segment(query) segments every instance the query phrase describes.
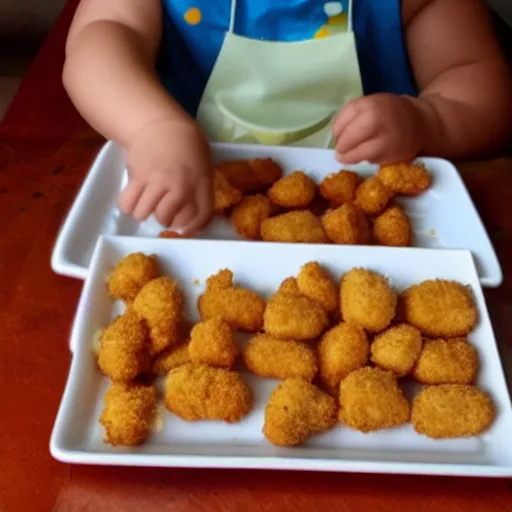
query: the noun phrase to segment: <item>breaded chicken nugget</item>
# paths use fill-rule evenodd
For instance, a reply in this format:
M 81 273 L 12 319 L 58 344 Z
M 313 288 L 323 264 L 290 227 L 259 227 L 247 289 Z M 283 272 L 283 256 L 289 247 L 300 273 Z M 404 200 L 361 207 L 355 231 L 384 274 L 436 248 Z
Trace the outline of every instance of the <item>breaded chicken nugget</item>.
M 457 384 L 443 384 L 443 385 L 427 387 L 415 396 L 412 406 L 412 423 L 415 430 L 419 433 L 435 439 L 447 438 L 468 437 L 477 435 L 488 429 L 494 420 L 495 416 L 495 408 L 489 395 L 473 386 Z
M 206 364 L 210 366 L 230 368 L 234 364 L 238 351 L 233 331 L 230 325 L 220 318 L 211 318 L 194 326 L 191 332 L 191 337 L 188 350 L 192 362 Z
M 161 232 L 160 231 L 159 238 L 170 239 L 179 239 L 186 238 L 185 236 L 180 234 L 175 231 L 171 230 L 165 230 Z
M 168 347 L 177 344 L 180 339 L 180 331 L 184 316 L 184 303 L 182 294 L 177 283 L 173 279 L 166 277 L 161 277 L 148 282 L 140 292 L 133 303 L 133 308 L 143 319 L 146 323 L 150 334 L 150 354 L 154 356 L 160 353 Z
M 325 310 L 329 314 L 334 314 L 338 309 L 339 291 L 326 269 L 321 266 L 318 262 L 312 261 L 304 265 L 301 269 L 297 277 L 297 284 L 300 292 L 319 303 Z
M 317 372 L 316 354 L 312 347 L 303 342 L 278 339 L 266 334 L 258 334 L 252 338 L 243 350 L 243 359 L 246 366 L 251 372 L 262 377 L 280 379 L 284 380 L 289 378 L 298 377 L 302 378 L 308 381 L 312 381 Z
M 385 209 L 393 194 L 377 177 L 369 177 L 363 181 L 356 191 L 354 204 L 356 204 L 365 214 L 370 216 L 379 215 Z
M 102 372 L 112 380 L 120 382 L 128 382 L 137 378 L 140 374 L 150 369 L 150 362 L 148 332 L 141 318 L 132 310 L 128 310 L 125 314 L 116 318 L 102 334 L 98 359 L 98 364 Z
M 321 221 L 325 232 L 330 240 L 337 244 L 358 245 L 368 244 L 370 237 L 370 230 L 368 222 L 363 212 L 355 205 L 351 203 L 346 203 L 336 209 L 326 212 L 322 217 Z
M 250 389 L 236 372 L 220 368 L 214 368 L 201 364 L 189 363 L 171 371 L 167 378 L 165 388 L 165 405 L 167 409 L 186 421 L 209 420 L 218 420 L 232 423 L 239 422 L 250 410 L 252 406 L 252 394 Z
M 225 269 L 208 279 L 206 291 L 198 298 L 198 309 L 202 320 L 218 317 L 230 324 L 232 328 L 250 332 L 256 332 L 260 330 L 263 325 L 263 316 L 265 309 L 265 301 L 256 293 L 250 290 L 235 286 L 233 286 L 233 273 L 227 269 Z
M 399 386 L 393 373 L 377 368 L 366 367 L 353 372 L 342 381 L 340 387 L 340 420 L 352 428 L 365 433 L 381 429 L 390 428 L 407 423 L 410 418 L 410 406 Z
M 365 332 L 359 327 L 345 323 L 341 323 L 328 331 L 322 338 L 318 346 L 318 354 L 321 380 L 332 394 L 338 394 L 340 382 L 351 372 L 360 368 L 367 364 L 369 352 L 369 343 Z
M 361 177 L 355 172 L 346 170 L 342 170 L 336 173 L 328 175 L 319 185 L 319 191 L 321 196 L 328 200 L 331 207 L 335 208 L 345 203 L 354 201 L 355 197 L 355 193 L 357 188 L 361 182 Z
M 159 276 L 158 262 L 155 256 L 147 256 L 142 253 L 132 253 L 120 260 L 108 281 L 108 289 L 110 296 L 116 299 L 120 299 L 130 304 L 145 284 Z
M 270 217 L 272 213 L 273 207 L 270 200 L 265 195 L 257 194 L 258 195 L 245 196 L 238 205 L 236 205 L 231 214 L 231 221 L 235 231 L 246 239 L 255 240 L 260 239 L 261 222 Z
M 303 295 L 292 295 L 280 292 L 274 295 L 268 302 L 264 315 L 264 331 L 280 339 L 287 339 L 301 341 L 310 340 L 318 337 L 329 327 L 329 319 L 327 313 L 319 303 Z
M 101 414 L 99 421 L 105 430 L 104 442 L 116 446 L 121 445 L 132 446 L 142 444 L 149 435 L 156 411 L 157 394 L 154 387 L 136 383 L 112 383 L 104 397 L 104 408 Z
M 290 209 L 304 209 L 312 202 L 316 195 L 316 183 L 307 175 L 301 171 L 296 171 L 283 177 L 274 183 L 267 193 L 271 201 L 275 204 L 282 207 Z
M 227 161 L 220 163 L 217 167 L 220 172 L 225 176 L 231 185 L 245 194 L 258 192 L 266 189 L 281 177 L 282 171 L 279 165 L 269 158 L 265 159 L 260 159 Z
M 385 278 L 377 273 L 366 269 L 356 268 L 343 275 L 340 289 L 341 297 L 341 311 L 344 321 L 358 325 L 371 332 L 380 332 L 389 326 L 395 315 L 397 299 L 396 293 L 391 288 Z
M 312 213 L 308 209 L 301 211 L 293 211 L 263 220 L 261 227 L 261 238 L 265 241 L 274 242 L 297 243 L 328 243 L 329 241 L 322 226 L 322 222 Z
M 220 172 L 217 169 L 214 174 L 214 213 L 217 215 L 223 214 L 226 210 L 240 202 L 243 196 L 242 192 L 231 185 L 225 176 Z
M 478 354 L 475 348 L 464 339 L 450 340 L 436 339 L 438 340 L 426 340 L 423 349 L 415 367 L 413 373 L 414 378 L 425 384 L 470 384 L 475 378 L 478 368 Z
M 409 373 L 417 361 L 422 349 L 422 338 L 419 330 L 409 325 L 402 324 L 390 328 L 376 337 L 371 346 L 371 361 L 382 369 L 389 370 L 399 377 L 403 377 Z
M 152 372 L 157 375 L 166 375 L 171 370 L 190 362 L 191 361 L 189 351 L 188 349 L 189 345 L 188 343 L 182 343 L 182 344 L 169 348 L 158 356 L 153 363 Z
M 400 163 L 402 164 L 395 164 L 382 166 L 378 173 L 378 177 L 385 186 L 395 194 L 407 196 L 416 196 L 420 194 L 430 187 L 432 179 L 429 173 L 423 164 L 416 163 L 410 164 Z
M 282 293 L 290 295 L 301 295 L 302 293 L 298 286 L 297 279 L 293 277 L 287 277 L 282 283 L 275 294 Z
M 412 231 L 409 219 L 401 208 L 397 205 L 393 205 L 388 208 L 380 215 L 375 220 L 373 226 L 373 235 L 376 242 L 381 245 L 388 246 L 404 247 L 412 245 Z
M 477 311 L 470 288 L 457 282 L 445 280 L 428 280 L 411 287 L 403 293 L 403 305 L 406 322 L 418 328 L 426 336 L 445 338 L 464 337 L 468 335 L 476 325 L 477 319 Z
M 265 409 L 265 420 L 263 430 L 265 437 L 272 443 L 279 446 L 291 446 L 298 445 L 304 442 L 314 434 L 326 431 L 336 425 L 337 405 L 335 400 L 312 384 L 300 378 L 292 378 L 280 383 L 272 393 Z

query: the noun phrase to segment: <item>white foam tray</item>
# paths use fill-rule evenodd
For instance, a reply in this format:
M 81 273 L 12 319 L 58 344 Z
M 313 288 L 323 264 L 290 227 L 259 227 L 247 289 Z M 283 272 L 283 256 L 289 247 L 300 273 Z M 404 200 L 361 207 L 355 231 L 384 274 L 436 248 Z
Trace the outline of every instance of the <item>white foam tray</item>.
M 474 264 L 469 252 L 379 248 L 369 251 L 362 247 L 317 246 L 192 240 L 167 240 L 114 237 L 102 237 L 95 251 L 78 309 L 71 337 L 73 356 L 71 368 L 51 439 L 51 454 L 63 462 L 117 465 L 279 469 L 482 476 L 512 476 L 512 413 L 510 401 L 492 329 Z M 478 438 L 435 441 L 415 433 L 410 425 L 366 435 L 354 431 L 340 425 L 326 434 L 317 436 L 300 448 L 277 448 L 267 442 L 262 433 L 264 407 L 276 382 L 242 374 L 254 391 L 254 409 L 241 423 L 230 425 L 218 422 L 187 423 L 165 411 L 161 412 L 164 426 L 160 432 L 152 434 L 145 444 L 137 448 L 114 448 L 102 442 L 103 432 L 98 422 L 107 381 L 98 371 L 91 347 L 96 331 L 105 327 L 119 310 L 106 295 L 105 278 L 120 258 L 134 251 L 157 254 L 164 274 L 173 274 L 184 291 L 191 319 L 197 320 L 196 301 L 208 276 L 225 267 L 231 268 L 238 283 L 248 286 L 268 297 L 285 277 L 295 274 L 303 263 L 316 259 L 326 266 L 336 278 L 354 266 L 365 266 L 387 275 L 398 290 L 428 278 L 456 279 L 473 287 L 479 313 L 479 324 L 469 339 L 479 352 L 481 363 L 478 384 L 492 394 L 498 409 L 498 418 L 490 430 Z
M 82 279 L 86 277 L 92 252 L 98 238 L 102 234 L 144 237 L 156 237 L 163 229 L 153 217 L 146 222 L 138 223 L 120 213 L 116 206 L 117 197 L 126 182 L 124 153 L 115 143 L 107 143 L 98 156 L 74 203 L 58 237 L 52 257 L 52 267 L 57 273 Z M 467 191 L 455 167 L 445 160 L 426 158 L 422 160 L 433 175 L 433 187 L 418 198 L 400 200 L 411 220 L 415 236 L 415 246 L 430 248 L 469 249 L 475 258 L 482 285 L 488 287 L 498 287 L 502 281 L 502 271 L 491 242 Z M 320 149 L 231 145 L 213 145 L 214 157 L 216 161 L 239 158 L 272 157 L 282 165 L 286 174 L 298 169 L 306 170 L 318 183 L 327 175 L 340 169 L 340 164 L 336 162 L 332 151 Z M 206 239 L 240 240 L 227 220 L 219 217 L 214 219 L 198 237 Z M 344 166 L 366 176 L 377 173 L 378 168 L 367 163 L 354 166 Z

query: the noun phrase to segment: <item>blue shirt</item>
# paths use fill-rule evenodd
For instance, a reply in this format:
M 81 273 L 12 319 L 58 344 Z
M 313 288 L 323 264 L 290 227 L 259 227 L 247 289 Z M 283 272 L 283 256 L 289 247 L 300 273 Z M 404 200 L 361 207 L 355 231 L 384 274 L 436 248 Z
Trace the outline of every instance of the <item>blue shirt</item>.
M 162 45 L 158 61 L 158 69 L 162 82 L 172 95 L 191 115 L 195 116 L 202 94 L 221 48 L 226 32 L 229 28 L 231 0 L 162 0 L 164 12 L 164 25 Z M 415 95 L 417 91 L 410 67 L 404 42 L 401 13 L 401 0 L 353 0 L 353 30 L 355 34 L 359 62 L 365 95 L 380 92 Z M 324 7 L 327 2 L 320 0 L 238 0 L 235 19 L 235 33 L 246 37 L 271 41 L 299 41 L 313 38 L 328 20 Z M 348 0 L 341 0 L 342 6 L 346 13 Z

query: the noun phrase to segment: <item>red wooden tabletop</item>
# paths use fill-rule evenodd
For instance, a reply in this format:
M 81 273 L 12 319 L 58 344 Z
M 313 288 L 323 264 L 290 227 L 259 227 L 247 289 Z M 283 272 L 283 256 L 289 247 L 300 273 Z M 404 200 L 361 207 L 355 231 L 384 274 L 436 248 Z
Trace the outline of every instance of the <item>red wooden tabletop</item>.
M 461 479 L 447 478 L 217 470 L 114 468 L 63 465 L 51 459 L 48 446 L 50 433 L 64 387 L 70 360 L 67 338 L 81 287 L 81 282 L 53 275 L 49 265 L 51 249 L 60 225 L 101 142 L 100 138 L 87 128 L 67 99 L 60 81 L 65 36 L 76 2 L 71 1 L 29 72 L 12 107 L 0 127 L 0 512 L 79 511 L 250 511 L 318 510 L 395 512 L 399 510 L 457 512 L 512 511 L 512 486 L 507 480 Z M 505 280 L 501 289 L 485 292 L 505 366 L 512 376 L 512 175 L 512 158 L 504 158 L 459 166 L 465 181 L 489 231 L 503 266 Z

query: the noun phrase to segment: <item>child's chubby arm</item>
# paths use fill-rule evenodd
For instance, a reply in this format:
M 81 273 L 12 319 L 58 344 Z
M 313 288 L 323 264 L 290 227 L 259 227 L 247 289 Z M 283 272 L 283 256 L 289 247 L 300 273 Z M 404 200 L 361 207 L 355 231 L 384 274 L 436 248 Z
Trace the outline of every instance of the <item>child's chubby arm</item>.
M 335 123 L 334 132 L 337 142 L 336 148 L 340 159 L 347 163 L 365 160 L 381 163 L 412 159 L 420 154 L 456 159 L 475 157 L 492 153 L 503 147 L 509 137 L 512 117 L 512 85 L 508 67 L 495 36 L 490 18 L 483 0 L 403 0 L 402 8 L 405 36 L 414 75 L 420 91 L 418 98 L 380 94 L 363 97 L 346 105 Z
M 66 89 L 77 108 L 90 124 L 102 134 L 119 142 L 126 149 L 130 181 L 118 200 L 120 208 L 138 220 L 144 220 L 153 212 L 161 223 L 191 232 L 197 229 L 209 219 L 212 209 L 212 170 L 208 145 L 197 124 L 185 113 L 160 84 L 155 69 L 155 63 L 162 35 L 162 9 L 160 0 L 82 0 L 76 14 L 68 37 L 63 78 Z

